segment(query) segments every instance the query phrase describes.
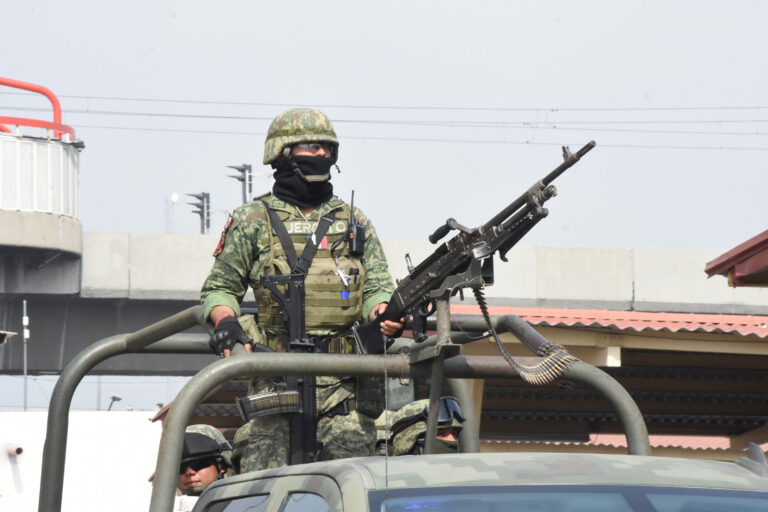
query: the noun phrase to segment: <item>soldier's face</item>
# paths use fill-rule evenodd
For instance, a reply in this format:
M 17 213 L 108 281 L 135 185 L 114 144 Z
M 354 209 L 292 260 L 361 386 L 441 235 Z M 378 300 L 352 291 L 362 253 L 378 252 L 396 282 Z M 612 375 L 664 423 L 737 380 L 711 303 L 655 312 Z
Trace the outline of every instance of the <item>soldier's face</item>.
M 294 144 L 291 148 L 291 154 L 297 156 L 317 156 L 329 158 L 332 156 L 332 144 L 315 142 L 310 142 L 308 143 L 302 143 Z
M 458 437 L 458 430 L 451 428 L 439 428 L 437 434 L 436 438 L 446 441 L 457 441 Z
M 178 482 L 179 489 L 184 490 L 200 486 L 206 486 L 214 482 L 218 475 L 218 470 L 216 464 L 212 459 L 207 459 L 211 461 L 210 465 L 207 465 L 196 470 L 192 465 L 186 465 L 185 471 L 179 475 Z

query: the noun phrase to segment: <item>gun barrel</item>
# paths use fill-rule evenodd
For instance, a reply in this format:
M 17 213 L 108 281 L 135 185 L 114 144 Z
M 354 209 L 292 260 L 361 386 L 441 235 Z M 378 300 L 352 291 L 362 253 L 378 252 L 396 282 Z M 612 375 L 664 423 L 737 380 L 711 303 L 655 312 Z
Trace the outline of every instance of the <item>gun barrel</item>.
M 541 181 L 545 186 L 548 185 L 558 177 L 566 170 L 572 166 L 577 162 L 588 152 L 595 147 L 596 144 L 594 140 L 588 143 L 575 153 L 570 156 L 559 166 L 542 179 Z
M 564 162 L 548 174 L 541 180 L 535 184 L 532 188 L 542 185 L 546 187 L 566 170 L 576 163 L 588 152 L 596 146 L 595 141 L 591 141 L 578 151 L 566 158 Z M 505 220 L 528 201 L 529 191 L 519 197 L 490 220 L 481 227 L 481 231 L 485 232 L 493 227 L 498 225 Z

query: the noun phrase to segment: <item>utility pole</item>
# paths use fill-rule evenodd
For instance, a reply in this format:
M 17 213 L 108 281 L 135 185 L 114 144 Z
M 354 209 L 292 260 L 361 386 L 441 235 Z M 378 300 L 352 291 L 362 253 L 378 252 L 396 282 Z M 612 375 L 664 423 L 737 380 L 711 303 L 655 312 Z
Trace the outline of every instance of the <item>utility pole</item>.
M 27 412 L 27 374 L 28 373 L 27 366 L 27 345 L 30 334 L 28 327 L 29 325 L 29 318 L 27 315 L 27 300 L 22 300 L 23 308 L 23 314 L 22 318 L 23 332 L 23 401 L 23 410 Z
M 188 196 L 196 198 L 200 202 L 192 203 L 186 203 L 197 208 L 193 213 L 199 214 L 201 223 L 201 234 L 206 234 L 210 226 L 210 194 L 206 192 L 202 192 L 198 194 L 185 194 Z
M 228 177 L 234 178 L 242 183 L 242 200 L 243 204 L 247 203 L 253 192 L 253 181 L 252 166 L 245 163 L 238 166 L 226 166 L 239 172 L 239 175 L 228 175 Z
M 175 204 L 178 202 L 179 198 L 178 194 L 174 192 L 169 197 L 165 199 L 165 229 L 166 233 L 174 233 L 175 229 Z

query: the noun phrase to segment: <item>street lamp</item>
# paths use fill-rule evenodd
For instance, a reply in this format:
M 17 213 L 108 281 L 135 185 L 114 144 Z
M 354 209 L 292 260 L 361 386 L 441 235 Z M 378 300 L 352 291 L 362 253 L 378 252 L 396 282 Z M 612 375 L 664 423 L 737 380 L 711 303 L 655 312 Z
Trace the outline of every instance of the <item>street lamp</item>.
M 243 204 L 247 203 L 252 194 L 253 182 L 252 165 L 243 163 L 245 164 L 237 166 L 226 166 L 239 172 L 239 175 L 227 175 L 230 177 L 242 182 L 242 198 Z
M 111 401 L 108 408 L 108 411 L 110 411 L 114 403 L 122 400 L 122 398 L 120 396 L 114 395 L 111 397 Z
M 197 199 L 199 202 L 194 203 L 190 202 L 186 204 L 193 205 L 196 209 L 192 211 L 200 216 L 201 224 L 201 234 L 206 234 L 210 226 L 210 194 L 206 192 L 202 192 L 198 194 L 191 194 L 187 193 L 186 195 Z
M 4 331 L 0 330 L 0 345 L 2 345 L 8 341 L 9 339 L 17 334 L 16 332 L 6 331 Z

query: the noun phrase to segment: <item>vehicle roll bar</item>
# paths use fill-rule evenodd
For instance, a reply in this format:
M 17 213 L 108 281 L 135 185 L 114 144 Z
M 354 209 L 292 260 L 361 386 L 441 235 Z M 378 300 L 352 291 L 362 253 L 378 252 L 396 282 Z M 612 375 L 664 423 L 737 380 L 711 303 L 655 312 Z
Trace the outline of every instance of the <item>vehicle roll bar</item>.
M 202 369 L 181 390 L 170 408 L 164 424 L 156 468 L 150 511 L 172 510 L 184 432 L 196 405 L 216 386 L 232 379 L 256 376 L 312 375 L 317 376 L 381 376 L 386 372 L 390 377 L 434 378 L 438 360 L 440 377 L 445 378 L 450 390 L 459 401 L 466 419 L 460 438 L 463 451 L 479 451 L 478 425 L 467 384 L 463 379 L 511 378 L 517 374 L 503 358 L 495 356 L 465 356 L 449 354 L 444 357 L 418 358 L 402 353 L 390 353 L 386 355 L 267 353 L 250 354 L 237 344 L 231 358 L 218 360 Z M 94 343 L 79 354 L 65 367 L 55 387 L 50 401 L 41 475 L 39 512 L 60 512 L 61 504 L 70 405 L 76 388 L 84 376 L 101 362 L 116 355 L 141 352 L 152 353 L 210 353 L 206 334 L 177 334 L 198 325 L 211 332 L 204 319 L 202 306 L 195 306 L 133 333 L 113 336 Z M 577 360 L 566 369 L 561 378 L 578 382 L 596 389 L 612 404 L 624 428 L 630 454 L 649 455 L 650 451 L 647 429 L 639 410 L 628 392 L 610 376 L 595 367 Z M 518 316 L 507 315 L 493 319 L 497 333 L 510 332 L 531 349 L 547 341 Z M 442 321 L 440 337 L 444 347 L 471 340 L 466 336 L 451 332 L 446 338 L 444 330 L 447 323 Z M 470 320 L 456 324 L 464 331 L 485 331 L 484 322 Z M 424 349 L 434 342 L 428 339 L 425 343 L 411 347 Z M 535 360 L 539 358 L 515 358 L 521 361 Z
M 105 360 L 117 355 L 144 351 L 149 344 L 155 344 L 155 349 L 159 348 L 178 353 L 200 352 L 201 345 L 184 340 L 155 343 L 196 325 L 205 325 L 202 306 L 195 306 L 174 315 L 133 333 L 113 336 L 96 342 L 79 353 L 63 370 L 52 392 L 48 412 L 46 438 L 43 451 L 38 511 L 60 512 L 61 508 L 68 428 L 68 415 L 74 393 L 82 378 L 97 365 Z M 179 345 L 179 351 L 173 350 L 170 344 Z M 205 342 L 205 351 L 210 354 L 210 350 Z

